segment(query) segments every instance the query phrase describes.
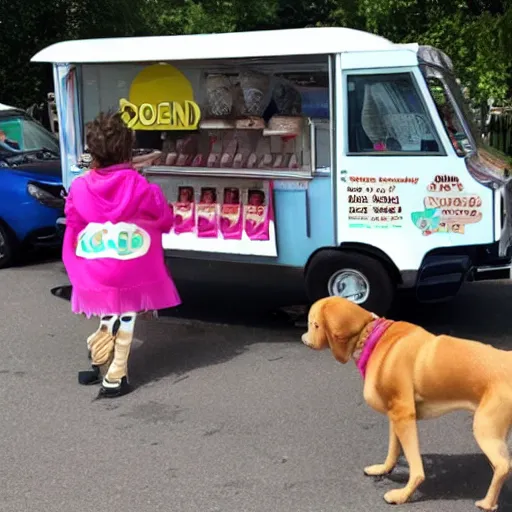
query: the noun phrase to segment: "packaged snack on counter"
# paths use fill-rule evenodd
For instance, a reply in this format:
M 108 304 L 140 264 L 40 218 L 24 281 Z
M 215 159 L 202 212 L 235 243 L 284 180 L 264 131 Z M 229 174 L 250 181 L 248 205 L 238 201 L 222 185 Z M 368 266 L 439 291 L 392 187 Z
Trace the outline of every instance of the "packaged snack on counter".
M 246 168 L 248 164 L 249 157 L 252 152 L 253 146 L 255 146 L 255 140 L 254 134 L 249 135 L 246 131 L 238 131 L 236 134 L 236 138 L 237 144 L 236 153 L 234 158 L 232 167 L 237 169 Z
M 220 160 L 220 168 L 229 168 L 233 166 L 233 161 L 235 157 L 237 151 L 238 141 L 234 138 L 230 140 L 226 140 L 225 148 Z
M 218 235 L 218 215 L 217 192 L 215 188 L 207 187 L 203 187 L 201 190 L 201 195 L 200 200 L 197 206 L 197 234 L 198 238 L 216 238 Z
M 174 205 L 174 231 L 176 234 L 189 233 L 194 231 L 195 223 L 195 215 L 194 192 L 193 187 L 187 186 L 183 186 L 178 188 L 178 197 L 176 202 Z
M 241 240 L 243 231 L 243 220 L 240 189 L 236 188 L 225 188 L 220 217 L 220 230 L 224 239 Z
M 165 165 L 168 166 L 173 166 L 176 164 L 178 156 L 176 152 L 171 152 L 166 155 Z
M 214 168 L 219 167 L 220 163 L 220 154 L 212 153 L 211 152 L 208 156 L 206 166 L 209 168 Z
M 251 153 L 248 158 L 246 167 L 249 169 L 252 169 L 256 167 L 258 159 L 256 154 L 255 153 Z
M 191 155 L 184 154 L 180 154 L 177 159 L 176 164 L 178 167 L 182 167 L 189 166 Z
M 292 154 L 289 159 L 287 167 L 290 169 L 296 169 L 300 167 L 298 162 L 297 157 L 295 154 Z
M 206 167 L 207 161 L 203 154 L 197 154 L 194 158 L 191 165 L 193 167 Z
M 271 153 L 265 153 L 260 159 L 258 164 L 258 168 L 263 169 L 268 169 L 272 167 L 272 164 L 273 158 Z
M 235 156 L 233 160 L 233 165 L 231 166 L 235 169 L 240 169 L 244 168 L 244 164 L 245 164 L 247 159 L 244 155 L 244 154 L 240 152 L 235 155 Z
M 195 155 L 197 155 L 198 151 L 198 140 L 195 135 L 191 135 L 177 141 L 176 148 L 178 155 L 176 162 L 176 165 L 180 167 L 191 166 Z
M 209 153 L 207 159 L 206 166 L 210 168 L 217 168 L 220 166 L 220 162 L 222 149 L 222 139 L 215 135 L 211 135 L 209 139 Z
M 246 233 L 250 240 L 257 241 L 265 241 L 269 240 L 269 224 L 270 220 L 269 213 L 269 209 L 265 199 L 265 194 L 262 190 L 256 189 L 252 189 L 248 191 L 248 203 L 244 209 L 245 224 L 244 228 Z
M 273 166 L 273 168 L 280 168 L 284 167 L 284 165 L 285 155 L 279 154 L 277 154 L 274 159 Z

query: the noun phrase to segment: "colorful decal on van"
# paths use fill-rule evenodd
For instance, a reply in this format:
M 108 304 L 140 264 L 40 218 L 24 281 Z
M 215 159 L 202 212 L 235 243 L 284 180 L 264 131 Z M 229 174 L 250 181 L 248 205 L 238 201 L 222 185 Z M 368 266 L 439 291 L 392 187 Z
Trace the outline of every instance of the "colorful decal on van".
M 478 223 L 482 220 L 483 215 L 481 210 L 482 200 L 479 195 L 465 193 L 463 185 L 458 177 L 446 175 L 437 175 L 427 188 L 428 195 L 424 199 L 425 210 L 411 213 L 412 221 L 425 237 L 437 233 L 451 233 L 464 234 L 466 225 Z
M 151 243 L 151 239 L 148 233 L 143 229 L 133 224 L 123 223 L 114 224 L 110 222 L 104 224 L 98 223 L 90 223 L 78 236 L 76 251 L 77 256 L 88 259 L 94 259 L 111 258 L 121 260 L 129 260 L 139 258 L 145 255 L 149 250 Z

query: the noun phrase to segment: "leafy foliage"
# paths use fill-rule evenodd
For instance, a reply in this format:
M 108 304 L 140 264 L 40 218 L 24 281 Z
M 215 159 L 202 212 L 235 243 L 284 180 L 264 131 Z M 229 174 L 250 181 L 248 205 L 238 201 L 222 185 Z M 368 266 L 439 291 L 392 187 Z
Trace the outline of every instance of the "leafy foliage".
M 0 0 L 0 46 L 2 54 L 2 65 L 0 69 L 0 101 L 21 106 L 44 99 L 46 92 L 52 90 L 51 71 L 48 66 L 38 66 L 30 63 L 30 58 L 39 50 L 52 43 L 67 39 L 120 36 L 203 33 L 329 25 L 352 27 L 377 33 L 396 42 L 416 42 L 435 46 L 445 51 L 454 61 L 458 74 L 474 100 L 484 103 L 490 96 L 499 102 L 509 96 L 511 84 L 512 51 L 512 0 L 362 0 L 215 0 L 51 0 Z

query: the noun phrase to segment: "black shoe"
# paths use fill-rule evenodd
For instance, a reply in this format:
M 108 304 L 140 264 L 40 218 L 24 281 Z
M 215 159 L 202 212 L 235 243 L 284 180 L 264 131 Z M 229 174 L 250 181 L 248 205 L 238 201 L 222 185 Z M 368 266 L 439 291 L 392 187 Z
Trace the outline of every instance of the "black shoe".
M 116 385 L 112 384 L 105 386 L 104 383 L 106 379 L 105 378 L 103 382 L 98 394 L 98 398 L 113 398 L 120 397 L 129 393 L 131 389 L 126 376 L 122 378 L 120 383 Z
M 102 377 L 100 372 L 100 368 L 98 366 L 92 365 L 92 369 L 87 371 L 80 371 L 78 374 L 78 381 L 80 385 L 92 385 L 101 383 Z

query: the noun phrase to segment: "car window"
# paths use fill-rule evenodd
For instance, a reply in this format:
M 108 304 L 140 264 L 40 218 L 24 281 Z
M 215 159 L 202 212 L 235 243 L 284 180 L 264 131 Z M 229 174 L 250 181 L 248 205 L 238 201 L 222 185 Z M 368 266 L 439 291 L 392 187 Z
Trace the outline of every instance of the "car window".
M 413 154 L 442 154 L 442 147 L 431 119 L 411 74 L 407 73 L 397 73 L 393 74 L 365 75 L 349 75 L 347 84 L 348 96 L 348 135 L 349 153 L 354 155 L 367 154 L 381 155 L 390 154 L 402 155 Z
M 0 119 L 0 142 L 4 143 L 8 148 L 19 149 L 23 142 L 23 131 L 22 122 L 21 118 L 15 118 L 14 117 L 10 118 Z
M 0 141 L 8 147 L 16 150 L 29 151 L 45 148 L 57 153 L 59 152 L 59 145 L 57 139 L 46 129 L 34 120 L 21 116 L 0 117 Z

